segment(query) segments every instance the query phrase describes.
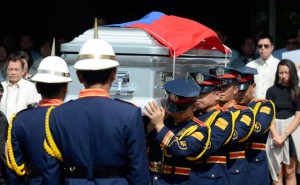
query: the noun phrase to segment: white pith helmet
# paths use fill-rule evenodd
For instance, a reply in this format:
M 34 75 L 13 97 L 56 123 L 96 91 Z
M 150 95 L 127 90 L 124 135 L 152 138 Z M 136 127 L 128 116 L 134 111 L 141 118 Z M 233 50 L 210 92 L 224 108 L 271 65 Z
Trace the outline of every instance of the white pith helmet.
M 55 37 L 53 40 L 51 55 L 47 57 L 42 60 L 38 67 L 37 72 L 31 79 L 31 81 L 37 82 L 50 83 L 62 83 L 71 82 L 72 80 L 70 76 L 70 75 L 66 61 L 61 58 L 62 57 L 55 56 Z
M 81 46 L 78 56 L 77 61 L 74 65 L 73 67 L 78 70 L 102 70 L 106 69 L 113 68 L 119 65 L 119 63 L 116 59 L 116 57 L 112 47 L 109 43 L 103 40 L 98 38 L 97 18 L 95 18 L 94 33 L 94 38 L 87 41 Z

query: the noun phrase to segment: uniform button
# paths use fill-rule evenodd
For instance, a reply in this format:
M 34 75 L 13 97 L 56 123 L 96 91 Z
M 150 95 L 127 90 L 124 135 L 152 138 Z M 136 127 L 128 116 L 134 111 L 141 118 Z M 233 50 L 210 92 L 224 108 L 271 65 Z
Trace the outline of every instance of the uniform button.
M 156 176 L 155 175 L 154 180 L 158 180 L 158 177 Z
M 212 178 L 216 177 L 214 176 L 216 175 L 212 174 Z
M 260 159 L 256 159 L 256 162 L 260 161 L 258 160 Z
M 236 170 L 236 173 L 239 173 L 239 170 Z

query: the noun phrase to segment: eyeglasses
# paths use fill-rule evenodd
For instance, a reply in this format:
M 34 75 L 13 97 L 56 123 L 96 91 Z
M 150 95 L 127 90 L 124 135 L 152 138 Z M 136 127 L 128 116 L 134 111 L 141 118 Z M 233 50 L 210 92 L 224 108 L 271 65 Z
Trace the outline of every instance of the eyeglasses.
M 268 44 L 260 44 L 256 46 L 261 49 L 262 47 L 263 49 L 263 47 L 267 49 L 272 45 Z

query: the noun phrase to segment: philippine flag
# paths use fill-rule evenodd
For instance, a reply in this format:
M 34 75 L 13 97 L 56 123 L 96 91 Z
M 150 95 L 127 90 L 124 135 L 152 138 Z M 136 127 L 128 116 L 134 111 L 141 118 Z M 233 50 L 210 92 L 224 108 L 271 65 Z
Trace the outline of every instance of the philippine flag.
M 114 24 L 106 25 L 104 26 L 119 27 L 138 28 L 142 29 L 147 32 L 155 38 L 162 44 L 169 48 L 170 52 L 172 58 L 180 55 L 195 47 L 200 48 L 212 50 L 218 50 L 222 52 L 227 54 L 231 52 L 229 48 L 222 44 L 218 38 L 217 34 L 211 29 L 195 21 L 189 19 L 171 15 L 166 15 L 163 13 L 154 11 L 148 14 L 139 20 L 118 24 Z

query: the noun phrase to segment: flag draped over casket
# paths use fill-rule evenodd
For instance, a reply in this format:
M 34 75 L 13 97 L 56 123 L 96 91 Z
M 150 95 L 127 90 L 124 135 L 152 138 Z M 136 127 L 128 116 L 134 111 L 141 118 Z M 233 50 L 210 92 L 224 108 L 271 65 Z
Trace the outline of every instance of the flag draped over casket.
M 169 48 L 170 52 L 172 58 L 179 56 L 184 53 L 193 48 L 199 48 L 213 50 L 218 50 L 226 54 L 231 52 L 229 48 L 222 44 L 218 38 L 217 34 L 211 29 L 195 21 L 189 19 L 176 16 L 172 15 L 166 15 L 160 12 L 151 12 L 139 20 L 118 24 L 114 24 L 106 25 L 104 26 L 123 27 L 134 28 L 138 28 L 142 29 L 150 34 L 162 44 Z

